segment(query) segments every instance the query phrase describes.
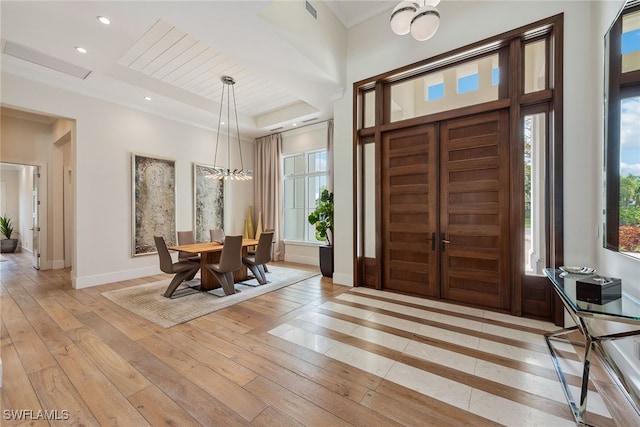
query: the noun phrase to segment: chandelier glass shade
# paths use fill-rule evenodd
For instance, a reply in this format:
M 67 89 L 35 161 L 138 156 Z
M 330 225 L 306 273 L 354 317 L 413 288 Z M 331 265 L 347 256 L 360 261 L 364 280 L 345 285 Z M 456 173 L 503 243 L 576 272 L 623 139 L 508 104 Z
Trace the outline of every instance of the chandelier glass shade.
M 227 76 L 223 76 L 221 80 L 223 84 L 221 98 L 215 149 L 213 173 L 207 176 L 214 179 L 249 180 L 253 178 L 253 171 L 244 169 L 243 162 L 236 103 L 235 91 L 234 86 L 236 81 L 231 77 Z M 227 118 L 226 122 L 227 126 L 227 168 L 217 167 L 217 159 L 221 130 L 221 126 L 224 124 L 223 119 L 223 111 L 226 97 L 227 107 Z M 236 137 L 240 162 L 240 169 L 231 169 L 231 162 L 231 98 L 233 98 L 233 109 L 235 117 L 236 131 Z
M 438 11 L 435 7 L 439 4 L 440 0 L 423 0 L 421 1 L 402 1 L 393 9 L 390 19 L 390 27 L 395 34 L 402 35 L 410 33 L 417 41 L 424 41 L 429 39 L 435 34 L 439 27 L 440 19 L 440 15 Z

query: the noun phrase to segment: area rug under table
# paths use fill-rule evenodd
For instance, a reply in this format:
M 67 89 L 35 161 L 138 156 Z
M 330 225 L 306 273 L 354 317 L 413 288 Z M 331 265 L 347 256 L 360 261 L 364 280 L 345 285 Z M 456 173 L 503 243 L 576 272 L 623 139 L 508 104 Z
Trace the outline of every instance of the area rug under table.
M 174 299 L 165 298 L 163 295 L 171 279 L 105 292 L 103 296 L 124 308 L 163 327 L 168 328 L 180 324 L 238 303 L 299 282 L 319 274 L 318 272 L 285 267 L 281 267 L 270 264 L 267 279 L 269 283 L 259 286 L 250 286 L 250 284 L 258 284 L 256 279 L 246 280 L 235 285 L 236 290 L 241 292 L 232 295 L 220 297 L 211 293 L 200 292 Z

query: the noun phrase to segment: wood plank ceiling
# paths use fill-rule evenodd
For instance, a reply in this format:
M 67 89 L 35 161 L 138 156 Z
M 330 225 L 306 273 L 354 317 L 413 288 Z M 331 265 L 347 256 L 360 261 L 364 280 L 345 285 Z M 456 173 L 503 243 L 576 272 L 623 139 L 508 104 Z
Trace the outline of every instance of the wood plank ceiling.
M 235 78 L 236 84 L 234 88 L 237 102 L 237 110 L 247 115 L 253 116 L 279 109 L 298 102 L 298 98 L 256 74 L 228 56 L 212 48 L 164 20 L 160 19 L 117 61 L 118 64 L 217 103 L 220 103 L 222 88 L 220 76 L 227 75 Z

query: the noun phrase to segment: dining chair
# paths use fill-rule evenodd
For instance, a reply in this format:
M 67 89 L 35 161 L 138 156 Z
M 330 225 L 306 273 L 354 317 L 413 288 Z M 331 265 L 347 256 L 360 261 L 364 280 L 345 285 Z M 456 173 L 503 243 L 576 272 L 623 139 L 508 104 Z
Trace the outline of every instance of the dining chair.
M 159 236 L 153 236 L 159 257 L 160 267 L 161 271 L 168 274 L 174 274 L 174 276 L 163 295 L 168 298 L 173 298 L 174 293 L 179 285 L 186 280 L 190 280 L 200 268 L 200 263 L 188 260 L 173 262 L 165 241 L 163 237 Z M 191 293 L 195 293 L 197 290 L 190 287 L 181 292 L 175 297 L 184 296 Z
M 243 264 L 249 268 L 260 285 L 263 285 L 267 283 L 265 268 L 266 264 L 271 261 L 272 255 L 272 248 L 273 232 L 262 232 L 259 238 L 257 248 L 254 255 L 249 255 L 242 258 Z
M 265 230 L 264 229 L 263 233 L 270 233 L 275 234 L 275 230 L 272 228 L 270 228 Z M 264 268 L 264 272 L 267 273 L 269 272 L 269 268 L 266 263 L 262 267 Z M 249 255 L 255 255 L 256 251 L 249 251 Z M 271 242 L 271 246 L 273 246 L 274 242 L 272 240 Z M 270 256 L 273 258 L 273 255 Z
M 235 293 L 233 272 L 242 267 L 242 242 L 243 238 L 240 234 L 239 236 L 225 236 L 223 249 L 222 249 L 219 262 L 215 263 L 206 264 L 206 268 L 218 279 L 226 295 L 230 295 Z
M 210 241 L 212 242 L 223 243 L 225 238 L 224 230 L 222 229 L 210 229 Z

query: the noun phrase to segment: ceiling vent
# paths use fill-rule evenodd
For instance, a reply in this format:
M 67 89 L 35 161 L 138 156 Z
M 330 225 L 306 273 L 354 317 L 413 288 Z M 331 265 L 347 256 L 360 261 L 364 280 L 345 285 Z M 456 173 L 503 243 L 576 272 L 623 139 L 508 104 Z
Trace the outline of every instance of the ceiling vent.
M 307 123 L 318 120 L 318 117 L 314 117 L 314 118 L 307 119 L 302 121 L 302 123 Z
M 315 19 L 317 19 L 317 12 L 315 8 L 307 1 L 305 1 L 305 5 L 306 9 L 314 18 Z
M 283 129 L 283 126 L 282 126 L 275 128 L 269 130 L 272 132 L 277 131 Z
M 3 40 L 3 53 L 62 73 L 84 80 L 91 74 L 91 70 L 78 66 L 48 55 L 23 45 L 13 42 Z

